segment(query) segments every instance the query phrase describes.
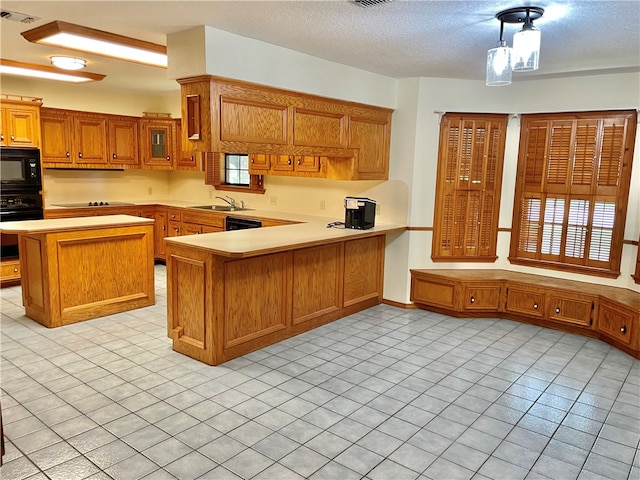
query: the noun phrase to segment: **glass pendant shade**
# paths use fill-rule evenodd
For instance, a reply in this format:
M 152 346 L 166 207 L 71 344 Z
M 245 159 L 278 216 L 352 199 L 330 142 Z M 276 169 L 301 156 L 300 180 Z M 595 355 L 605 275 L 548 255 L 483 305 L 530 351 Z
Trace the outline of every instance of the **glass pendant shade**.
M 539 69 L 539 58 L 541 38 L 541 32 L 530 23 L 524 25 L 522 30 L 513 35 L 513 70 L 519 72 L 531 71 Z
M 488 51 L 487 56 L 486 85 L 489 86 L 503 86 L 511 84 L 512 76 L 512 57 L 511 48 L 507 47 L 505 42 L 502 40 L 498 46 Z

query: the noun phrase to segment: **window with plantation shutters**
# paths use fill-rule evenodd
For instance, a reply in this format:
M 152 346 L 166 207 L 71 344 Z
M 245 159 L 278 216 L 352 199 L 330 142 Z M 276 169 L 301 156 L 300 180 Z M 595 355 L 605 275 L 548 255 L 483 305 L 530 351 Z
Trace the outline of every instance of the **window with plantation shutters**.
M 523 115 L 522 120 L 510 255 L 511 262 L 613 277 L 619 275 L 621 254 L 637 120 L 635 111 L 609 111 L 554 114 Z
M 495 261 L 500 194 L 507 121 L 507 115 L 446 113 L 441 120 L 436 195 L 432 257 L 433 261 Z

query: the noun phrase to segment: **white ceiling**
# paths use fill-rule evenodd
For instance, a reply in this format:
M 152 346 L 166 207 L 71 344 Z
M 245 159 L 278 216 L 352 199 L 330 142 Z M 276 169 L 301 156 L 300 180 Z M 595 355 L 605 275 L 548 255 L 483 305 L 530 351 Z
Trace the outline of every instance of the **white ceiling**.
M 609 72 L 640 71 L 640 0 L 560 0 L 520 1 L 397 0 L 367 8 L 360 7 L 351 0 L 252 1 L 248 0 L 167 1 L 157 0 L 9 1 L 1 0 L 1 8 L 40 17 L 38 22 L 27 24 L 1 19 L 0 54 L 2 58 L 48 65 L 50 54 L 74 54 L 61 49 L 32 44 L 23 39 L 20 33 L 57 19 L 166 45 L 166 35 L 201 25 L 209 26 L 391 77 L 436 77 L 484 80 L 486 51 L 496 45 L 499 35 L 499 23 L 494 16 L 499 11 L 516 6 L 533 5 L 546 9 L 543 17 L 533 23 L 542 31 L 540 70 L 533 72 L 514 75 L 514 81 Z M 95 88 L 152 93 L 179 89 L 176 82 L 167 79 L 165 70 L 80 53 L 88 62 L 87 71 L 106 74 L 106 79 L 91 86 Z M 505 38 L 510 44 L 517 25 L 505 25 Z

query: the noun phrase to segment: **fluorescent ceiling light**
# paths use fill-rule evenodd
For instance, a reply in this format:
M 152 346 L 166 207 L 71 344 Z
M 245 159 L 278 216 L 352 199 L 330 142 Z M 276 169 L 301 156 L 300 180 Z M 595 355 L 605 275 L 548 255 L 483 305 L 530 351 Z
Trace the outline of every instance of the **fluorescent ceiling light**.
M 50 56 L 51 63 L 56 67 L 66 70 L 80 70 L 86 66 L 86 60 L 80 58 L 64 56 Z
M 59 21 L 55 21 L 34 29 L 22 32 L 22 36 L 29 42 L 65 48 L 128 61 L 160 67 L 167 68 L 167 58 L 165 46 L 103 31 Z
M 73 72 L 75 71 L 61 72 L 56 68 L 46 65 L 33 64 L 3 59 L 0 59 L 0 74 L 23 76 L 62 81 L 77 83 L 81 83 L 93 81 L 101 81 L 106 75 L 84 72 Z

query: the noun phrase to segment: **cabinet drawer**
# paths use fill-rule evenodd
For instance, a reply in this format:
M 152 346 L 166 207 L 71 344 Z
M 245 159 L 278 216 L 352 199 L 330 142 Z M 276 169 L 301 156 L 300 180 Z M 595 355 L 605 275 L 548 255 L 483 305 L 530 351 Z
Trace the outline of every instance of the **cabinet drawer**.
M 455 309 L 455 283 L 451 283 L 443 281 L 439 281 L 435 279 L 413 276 L 411 288 L 411 300 L 418 303 L 451 309 Z
M 168 213 L 168 220 L 172 220 L 180 222 L 181 220 L 181 211 L 171 210 Z
M 182 212 L 182 221 L 185 222 L 202 225 L 203 226 L 218 227 L 216 228 L 224 229 L 225 221 L 225 215 L 217 213 L 193 213 L 188 211 Z
M 601 299 L 598 310 L 598 330 L 602 333 L 612 338 L 630 346 L 634 347 L 636 331 L 634 331 L 638 322 L 638 313 L 627 309 L 616 304 Z
M 469 284 L 465 285 L 463 292 L 462 305 L 464 310 L 473 311 L 499 311 L 501 306 L 501 298 L 502 284 L 496 284 L 485 283 L 477 285 Z
M 171 221 L 171 219 L 168 223 L 168 232 L 167 236 L 177 236 L 182 235 L 182 232 L 181 223 L 177 221 Z
M 197 224 L 187 223 L 182 223 L 182 228 L 179 234 L 182 235 L 191 235 L 198 234 L 202 233 L 202 228 L 201 226 Z M 178 223 L 176 222 L 169 222 L 172 223 Z
M 595 308 L 595 300 L 591 297 L 571 294 L 564 292 L 550 294 L 549 311 L 549 319 L 556 321 L 583 326 L 588 326 L 592 325 L 592 315 Z
M 526 287 L 514 287 L 512 286 L 507 289 L 507 299 L 506 310 L 509 312 L 540 318 L 544 317 L 545 295 L 543 292 L 536 291 Z
M 0 264 L 0 277 L 2 281 L 16 280 L 20 279 L 20 264 L 18 259 L 14 261 L 5 261 Z

